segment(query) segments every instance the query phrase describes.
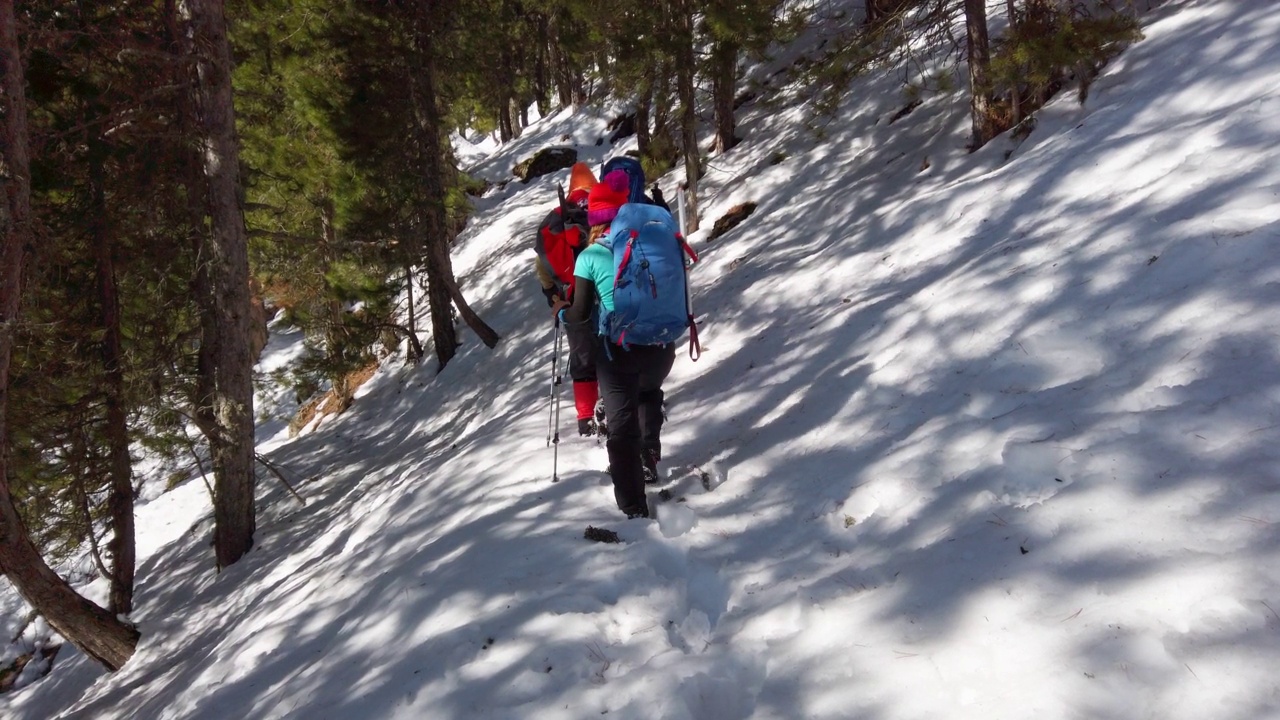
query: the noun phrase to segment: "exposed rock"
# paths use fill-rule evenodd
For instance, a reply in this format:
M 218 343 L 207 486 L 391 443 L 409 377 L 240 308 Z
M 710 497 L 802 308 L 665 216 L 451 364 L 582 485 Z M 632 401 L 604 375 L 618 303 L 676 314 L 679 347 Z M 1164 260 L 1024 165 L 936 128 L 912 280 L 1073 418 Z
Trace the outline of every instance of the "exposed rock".
M 746 202 L 733 207 L 724 215 L 716 220 L 707 241 L 718 238 L 731 230 L 752 214 L 758 205 L 753 202 Z
M 636 134 L 636 117 L 634 113 L 629 114 L 621 115 L 610 122 L 606 129 L 611 132 L 609 139 L 610 144 L 614 144 L 618 141 Z
M 620 539 L 616 532 L 610 530 L 588 526 L 584 534 L 584 538 L 590 540 L 597 542 L 612 543 L 619 543 Z
M 533 156 L 520 162 L 513 168 L 512 173 L 526 184 L 533 179 L 563 169 L 571 167 L 579 159 L 576 149 L 565 147 L 553 147 L 540 150 Z

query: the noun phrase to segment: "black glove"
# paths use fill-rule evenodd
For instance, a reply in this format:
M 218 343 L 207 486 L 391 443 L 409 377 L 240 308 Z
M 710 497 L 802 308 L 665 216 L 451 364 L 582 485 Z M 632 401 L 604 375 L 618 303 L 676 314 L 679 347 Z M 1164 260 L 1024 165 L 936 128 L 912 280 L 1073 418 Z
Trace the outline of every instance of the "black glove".
M 587 209 L 576 205 L 570 205 L 565 207 L 562 216 L 564 224 L 573 224 L 585 227 L 587 226 Z
M 556 301 L 559 300 L 559 292 L 555 287 L 547 288 L 542 288 L 542 292 L 547 301 L 548 307 L 554 307 Z
M 656 204 L 665 206 L 666 202 L 659 186 L 656 183 L 652 186 L 651 191 L 652 197 Z

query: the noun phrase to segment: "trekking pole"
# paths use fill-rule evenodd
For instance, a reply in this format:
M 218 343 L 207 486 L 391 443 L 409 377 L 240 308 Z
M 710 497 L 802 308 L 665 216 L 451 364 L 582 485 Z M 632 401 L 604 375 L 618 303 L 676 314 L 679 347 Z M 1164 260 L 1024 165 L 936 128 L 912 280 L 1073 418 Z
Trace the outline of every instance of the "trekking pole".
M 685 201 L 684 184 L 677 184 L 677 193 L 678 215 L 680 231 L 682 235 L 686 234 L 687 227 Z
M 558 317 L 554 320 L 553 339 L 553 350 L 551 380 L 549 391 L 547 446 L 551 446 L 553 435 L 553 427 L 555 411 L 556 386 L 560 384 L 558 361 L 560 356 L 561 334 L 560 323 Z
M 554 425 L 555 429 L 553 437 L 553 472 L 552 483 L 558 483 L 558 447 L 560 442 L 559 431 L 559 421 L 561 402 L 561 393 L 556 391 L 554 406 Z M 556 375 L 555 385 L 561 384 L 561 376 Z M 559 327 L 559 321 L 557 317 L 557 327 Z M 557 355 L 559 352 L 559 348 L 557 348 Z M 566 341 L 565 346 L 569 345 Z
M 684 266 L 686 279 L 685 287 L 686 301 L 686 307 L 690 336 L 689 354 L 692 361 L 696 362 L 700 357 L 701 352 L 691 294 L 688 281 L 688 264 L 684 263 L 682 257 L 682 266 Z M 681 241 L 684 245 L 684 249 L 693 263 L 698 261 L 696 254 L 688 244 L 684 237 L 686 226 L 686 217 L 684 184 L 677 184 L 677 200 Z

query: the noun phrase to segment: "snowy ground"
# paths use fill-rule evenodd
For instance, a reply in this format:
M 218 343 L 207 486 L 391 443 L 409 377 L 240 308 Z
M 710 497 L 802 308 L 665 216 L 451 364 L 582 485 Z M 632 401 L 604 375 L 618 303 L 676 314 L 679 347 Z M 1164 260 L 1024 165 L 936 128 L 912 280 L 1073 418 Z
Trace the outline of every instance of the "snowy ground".
M 659 504 L 659 522 L 620 519 L 606 481 L 604 450 L 577 438 L 561 446 L 558 485 L 546 445 L 550 320 L 528 269 L 529 230 L 555 198 L 551 182 L 512 183 L 483 201 L 454 261 L 473 305 L 505 338 L 494 352 L 467 336 L 462 354 L 437 377 L 430 368 L 387 368 L 366 385 L 351 412 L 298 439 L 272 435 L 269 456 L 303 479 L 304 507 L 265 477 L 257 548 L 239 564 L 215 576 L 206 501 L 197 482 L 140 509 L 139 650 L 126 669 L 108 677 L 67 649 L 48 678 L 0 699 L 5 718 L 587 718 L 1042 718 L 1256 718 L 1280 716 L 1280 442 L 1280 6 L 1248 0 L 1186 1 L 1153 12 L 1141 41 L 1104 71 L 1085 107 L 1059 97 L 1023 144 L 1003 138 L 968 156 L 963 97 L 934 96 L 901 121 L 894 75 L 863 80 L 820 142 L 801 126 L 802 107 L 749 107 L 742 118 L 743 144 L 711 164 L 704 208 L 709 221 L 745 199 L 761 204 L 749 221 L 714 243 L 693 237 L 705 260 L 692 275 L 705 353 L 696 365 L 680 359 L 668 384 L 671 419 L 664 436 L 670 500 Z M 515 161 L 570 132 L 593 161 L 611 149 L 593 145 L 606 117 L 550 116 L 479 167 L 499 180 Z M 615 529 L 625 542 L 606 546 L 581 539 L 587 524 Z

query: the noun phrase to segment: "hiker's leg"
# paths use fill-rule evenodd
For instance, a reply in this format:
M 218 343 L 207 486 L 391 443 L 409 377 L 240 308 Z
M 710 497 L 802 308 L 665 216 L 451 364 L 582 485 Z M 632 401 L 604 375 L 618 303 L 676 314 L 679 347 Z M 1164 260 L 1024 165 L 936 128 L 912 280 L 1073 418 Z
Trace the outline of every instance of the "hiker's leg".
M 673 366 L 676 352 L 674 343 L 664 346 L 634 348 L 638 351 L 643 350 L 643 354 L 638 356 L 638 413 L 641 435 L 641 449 L 652 454 L 654 462 L 661 458 L 660 430 L 664 421 L 663 412 L 663 404 L 664 394 L 661 387 Z
M 595 361 L 596 334 L 588 323 L 565 323 L 565 330 L 569 347 L 569 373 L 572 378 L 576 412 L 578 420 L 592 419 L 598 395 Z
M 638 412 L 639 392 L 639 376 L 632 353 L 615 345 L 609 345 L 607 352 L 599 352 L 597 370 L 601 394 L 604 400 L 610 432 L 606 443 L 615 495 L 619 509 L 628 514 L 647 515 L 640 447 L 641 432 Z

